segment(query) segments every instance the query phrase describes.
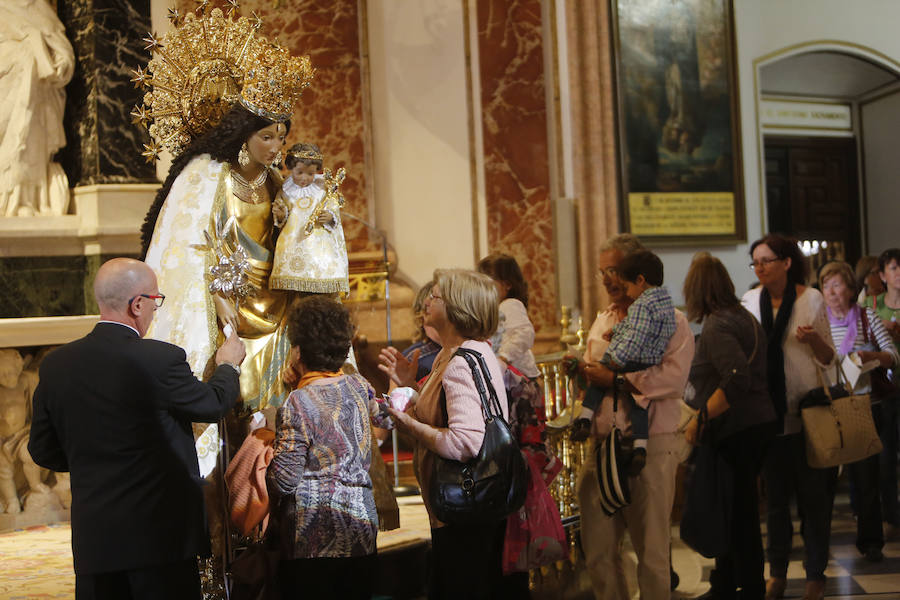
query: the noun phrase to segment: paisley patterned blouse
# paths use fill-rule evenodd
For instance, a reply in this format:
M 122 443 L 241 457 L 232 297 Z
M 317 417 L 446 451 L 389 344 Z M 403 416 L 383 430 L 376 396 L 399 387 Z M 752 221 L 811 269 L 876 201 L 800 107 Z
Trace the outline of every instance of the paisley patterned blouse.
M 360 375 L 344 375 L 308 385 L 292 393 L 278 410 L 274 455 L 267 474 L 269 493 L 272 500 L 270 534 L 278 537 L 283 559 L 362 556 L 375 553 L 378 520 L 369 471 L 371 456 L 371 433 L 368 404 L 375 392 Z

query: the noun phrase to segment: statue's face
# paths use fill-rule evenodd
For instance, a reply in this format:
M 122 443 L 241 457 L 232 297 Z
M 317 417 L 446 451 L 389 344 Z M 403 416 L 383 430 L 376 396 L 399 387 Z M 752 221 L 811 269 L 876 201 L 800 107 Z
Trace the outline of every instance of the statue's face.
M 12 388 L 17 385 L 24 365 L 24 361 L 21 355 L 17 350 L 11 349 L 0 349 L 0 385 L 7 388 Z
M 253 133 L 247 141 L 248 151 L 253 161 L 264 165 L 268 165 L 272 163 L 279 151 L 283 148 L 286 137 L 286 126 L 282 123 L 276 123 L 268 126 Z

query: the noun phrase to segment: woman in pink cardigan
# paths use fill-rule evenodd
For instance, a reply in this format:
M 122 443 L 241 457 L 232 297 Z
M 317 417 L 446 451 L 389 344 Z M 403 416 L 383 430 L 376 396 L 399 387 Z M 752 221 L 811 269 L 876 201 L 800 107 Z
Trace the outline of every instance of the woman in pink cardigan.
M 502 574 L 501 565 L 505 520 L 486 525 L 470 526 L 445 524 L 435 518 L 428 502 L 434 455 L 467 462 L 479 452 L 485 434 L 481 402 L 469 366 L 463 358 L 453 356 L 459 346 L 479 352 L 484 356 L 503 414 L 507 418 L 507 402 L 500 365 L 487 341 L 496 330 L 499 318 L 496 286 L 488 276 L 467 270 L 436 270 L 434 276 L 435 283 L 425 304 L 424 325 L 433 327 L 438 333 L 443 347 L 435 359 L 431 373 L 421 386 L 418 400 L 403 413 L 390 410 L 398 428 L 416 441 L 414 465 L 431 522 L 432 534 L 432 560 L 429 583 L 429 598 L 498 598 Z M 415 387 L 416 360 L 409 362 L 393 347 L 381 353 L 382 368 L 399 385 Z M 446 415 L 441 404 L 441 390 L 446 397 Z

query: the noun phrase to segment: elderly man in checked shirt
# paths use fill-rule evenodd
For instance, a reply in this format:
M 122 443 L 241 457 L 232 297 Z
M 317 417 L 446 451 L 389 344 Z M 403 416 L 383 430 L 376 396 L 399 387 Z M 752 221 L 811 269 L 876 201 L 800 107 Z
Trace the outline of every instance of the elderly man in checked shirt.
M 610 303 L 597 317 L 588 336 L 582 367 L 588 382 L 609 389 L 617 378 L 621 398 L 629 398 L 647 408 L 649 416 L 649 435 L 646 465 L 638 475 L 628 479 L 632 503 L 610 517 L 601 511 L 600 494 L 594 448 L 608 433 L 614 421 L 627 433 L 630 429 L 630 402 L 621 402 L 614 414 L 611 394 L 607 393 L 595 413 L 591 431 L 592 445 L 578 474 L 577 492 L 581 514 L 581 536 L 586 562 L 595 596 L 599 600 L 630 600 L 633 596 L 626 575 L 627 554 L 623 551 L 624 537 L 627 531 L 633 543 L 637 559 L 637 583 L 641 598 L 648 600 L 663 600 L 671 597 L 670 564 L 670 520 L 675 491 L 676 472 L 685 446 L 684 436 L 678 432 L 682 399 L 694 352 L 694 339 L 686 318 L 680 311 L 674 310 L 676 327 L 659 364 L 638 372 L 624 374 L 616 372 L 599 362 L 610 344 L 603 334 L 626 318 L 626 312 L 634 302 L 625 293 L 625 285 L 620 276 L 626 257 L 644 248 L 632 234 L 619 234 L 606 241 L 599 250 L 598 265 Z
M 624 286 L 625 295 L 634 301 L 628 309 L 626 317 L 603 335 L 611 343 L 599 362 L 616 372 L 635 372 L 659 364 L 676 329 L 675 310 L 671 297 L 665 288 L 661 287 L 663 280 L 663 266 L 661 261 L 652 251 L 638 250 L 624 257 L 617 270 Z M 630 411 L 631 431 L 633 442 L 633 454 L 627 459 L 629 475 L 637 475 L 645 465 L 649 426 L 647 409 L 633 402 Z M 581 414 L 574 424 L 571 437 L 575 442 L 588 438 L 594 411 L 607 391 L 602 386 L 592 385 L 586 391 Z

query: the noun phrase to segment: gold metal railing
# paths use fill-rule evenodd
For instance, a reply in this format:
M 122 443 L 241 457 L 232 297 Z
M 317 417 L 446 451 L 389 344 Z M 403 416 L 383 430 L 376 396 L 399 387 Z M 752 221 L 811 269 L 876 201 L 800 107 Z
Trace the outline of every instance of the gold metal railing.
M 578 472 L 585 459 L 586 442 L 570 442 L 569 437 L 569 426 L 580 411 L 580 403 L 572 381 L 566 372 L 563 362 L 564 352 L 537 357 L 539 369 L 543 379 L 548 450 L 561 460 L 563 468 L 548 488 L 558 505 L 563 522 L 576 521 L 579 514 L 576 487 Z

